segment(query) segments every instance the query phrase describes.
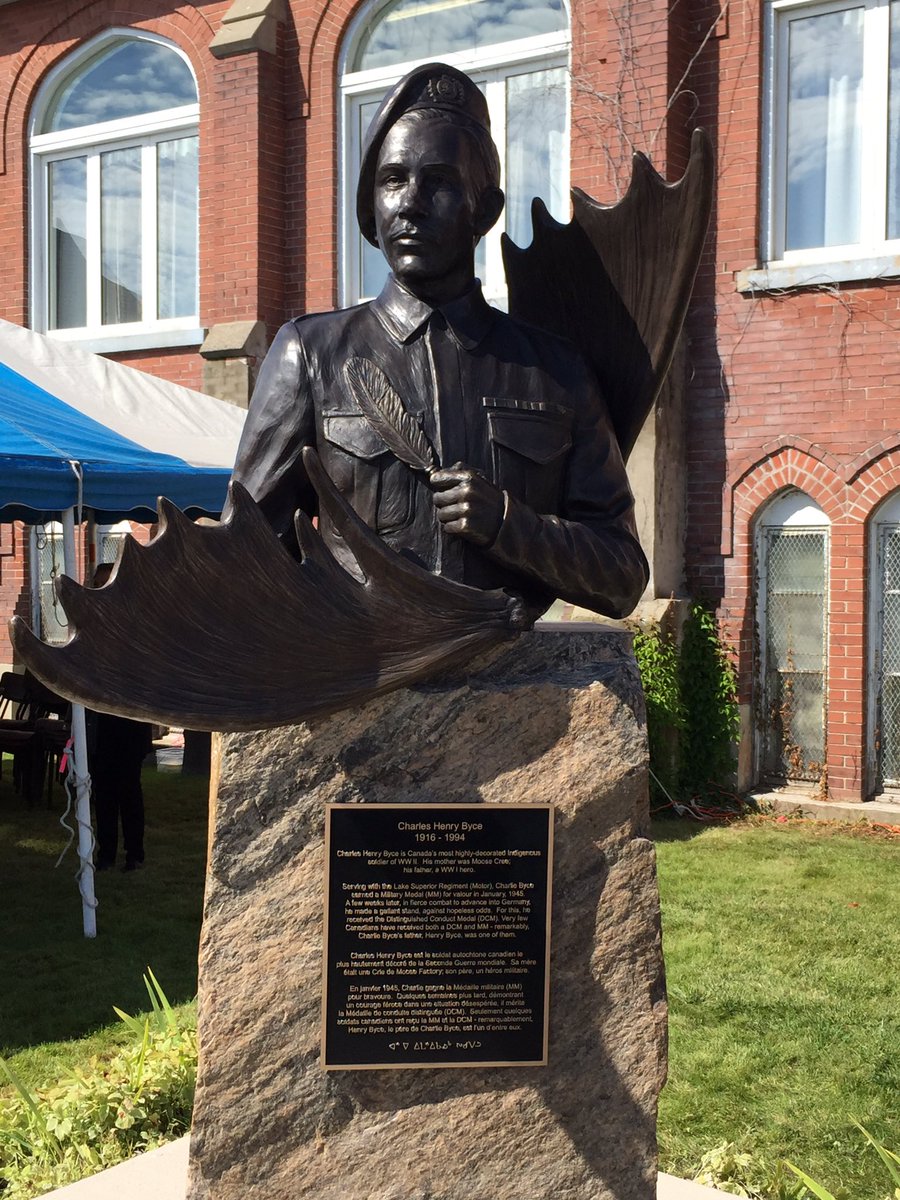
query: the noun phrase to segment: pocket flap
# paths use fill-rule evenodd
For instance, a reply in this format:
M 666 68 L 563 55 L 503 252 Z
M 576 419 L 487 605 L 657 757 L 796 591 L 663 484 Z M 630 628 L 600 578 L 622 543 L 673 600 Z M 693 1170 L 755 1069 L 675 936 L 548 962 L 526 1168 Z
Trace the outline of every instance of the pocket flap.
M 540 413 L 525 410 L 505 411 L 492 410 L 488 412 L 489 429 L 492 442 L 510 449 L 538 464 L 549 464 L 569 450 L 572 444 L 570 421 L 555 414 Z
M 353 456 L 364 459 L 373 459 L 388 452 L 388 448 L 380 436 L 362 415 L 340 415 L 338 416 L 323 416 L 323 432 L 325 439 Z

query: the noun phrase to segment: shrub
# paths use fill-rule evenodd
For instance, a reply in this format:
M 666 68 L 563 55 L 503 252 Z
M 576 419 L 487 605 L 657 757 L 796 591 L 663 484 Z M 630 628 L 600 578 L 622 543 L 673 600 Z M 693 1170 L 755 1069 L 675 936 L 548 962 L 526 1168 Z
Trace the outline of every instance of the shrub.
M 722 787 L 729 784 L 735 768 L 734 747 L 740 732 L 740 722 L 737 701 L 737 678 L 729 649 L 722 638 L 714 614 L 700 603 L 693 603 L 683 629 L 679 660 L 679 682 L 684 717 L 679 742 L 679 783 L 682 794 L 688 798 L 704 797 L 709 793 L 711 785 Z
M 893 1200 L 900 1200 L 900 1157 L 880 1143 L 859 1122 L 853 1121 L 880 1158 L 893 1188 Z M 811 1193 L 820 1200 L 840 1200 L 844 1193 L 840 1190 L 833 1193 L 790 1162 L 784 1163 Z
M 750 1200 L 809 1200 L 814 1197 L 818 1200 L 853 1200 L 844 1189 L 839 1188 L 832 1192 L 789 1161 L 772 1164 L 762 1157 L 741 1151 L 732 1143 L 726 1143 L 705 1153 L 694 1177 L 695 1182 L 731 1194 L 746 1197 Z M 886 1200 L 900 1200 L 900 1157 L 877 1141 L 859 1122 L 854 1122 L 881 1160 L 893 1190 L 893 1197 L 886 1196 Z M 874 1200 L 874 1197 L 859 1197 L 858 1200 Z
M 673 634 L 654 624 L 647 628 L 637 628 L 634 632 L 634 650 L 645 696 L 651 777 L 651 790 L 657 802 L 679 793 L 678 735 L 684 724 L 685 717 L 681 693 L 679 670 L 679 647 Z
M 33 1092 L 20 1081 L 8 1063 L 0 1058 L 0 1072 L 12 1085 L 12 1094 L 0 1100 L 0 1190 L 3 1200 L 27 1200 L 91 1174 L 179 1136 L 189 1131 L 196 1075 L 197 1047 L 195 1016 L 175 1013 L 149 967 L 144 978 L 153 1011 L 143 1019 L 114 1010 L 133 1035 L 133 1040 L 109 1060 L 93 1059 L 87 1070 L 77 1072 L 58 1085 Z
M 736 675 L 729 650 L 720 635 L 714 614 L 701 603 L 691 603 L 679 640 L 656 624 L 635 630 L 634 648 L 646 699 L 651 775 L 655 799 L 680 802 L 714 799 L 730 783 L 734 768 L 734 745 L 740 731 Z

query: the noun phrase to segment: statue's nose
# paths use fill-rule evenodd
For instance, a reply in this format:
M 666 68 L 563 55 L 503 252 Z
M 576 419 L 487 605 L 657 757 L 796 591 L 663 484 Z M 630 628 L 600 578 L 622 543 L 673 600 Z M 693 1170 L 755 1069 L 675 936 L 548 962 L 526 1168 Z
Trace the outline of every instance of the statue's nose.
M 405 213 L 414 213 L 423 211 L 425 206 L 423 189 L 415 178 L 410 178 L 407 182 L 403 192 L 401 209 Z

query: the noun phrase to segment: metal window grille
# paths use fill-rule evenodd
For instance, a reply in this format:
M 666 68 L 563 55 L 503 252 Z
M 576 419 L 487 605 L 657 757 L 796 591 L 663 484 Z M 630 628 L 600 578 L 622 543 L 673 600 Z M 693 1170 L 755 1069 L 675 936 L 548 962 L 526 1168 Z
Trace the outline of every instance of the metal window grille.
M 878 727 L 876 738 L 878 754 L 878 773 L 882 787 L 900 787 L 900 525 L 885 525 L 878 533 L 878 556 L 880 591 L 880 645 L 879 661 L 876 668 Z
M 825 635 L 826 531 L 783 527 L 767 528 L 763 538 L 764 668 L 763 771 L 767 776 L 794 781 L 818 781 L 823 774 L 825 755 Z
M 127 535 L 121 532 L 102 528 L 98 533 L 98 544 L 97 563 L 103 562 L 114 563 L 117 559 L 121 545 Z
M 65 642 L 69 636 L 65 612 L 55 593 L 54 580 L 64 572 L 63 535 L 61 529 L 44 526 L 34 526 L 34 542 L 39 569 L 40 613 L 40 633 L 44 641 L 55 643 Z

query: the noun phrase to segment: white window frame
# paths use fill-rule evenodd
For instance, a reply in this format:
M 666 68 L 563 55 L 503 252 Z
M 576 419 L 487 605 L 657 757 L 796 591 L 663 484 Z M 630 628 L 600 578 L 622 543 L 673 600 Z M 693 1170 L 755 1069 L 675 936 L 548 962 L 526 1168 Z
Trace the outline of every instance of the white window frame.
M 824 533 L 824 573 L 825 585 L 824 608 L 823 681 L 823 734 L 827 742 L 830 642 L 830 518 L 808 495 L 798 489 L 792 488 L 772 498 L 757 516 L 754 531 L 754 559 L 756 567 L 756 625 L 758 652 L 755 688 L 760 699 L 765 699 L 768 668 L 767 655 L 767 628 L 768 614 L 766 606 L 768 557 L 766 551 L 766 534 L 773 529 L 788 528 L 799 533 Z M 765 734 L 758 721 L 754 730 L 753 747 L 754 777 L 761 785 L 768 782 L 765 772 Z M 798 786 L 814 787 L 814 784 L 802 783 Z
M 367 4 L 351 23 L 343 43 L 338 66 L 338 93 L 340 97 L 340 152 L 338 166 L 338 257 L 339 305 L 346 306 L 360 301 L 354 294 L 355 283 L 360 277 L 360 251 L 355 200 L 357 179 L 356 168 L 360 154 L 357 113 L 361 97 L 370 100 L 385 94 L 393 84 L 414 67 L 432 60 L 432 55 L 383 68 L 352 72 L 347 70 L 367 29 L 378 20 L 387 3 Z M 505 160 L 505 79 L 521 70 L 565 69 L 566 73 L 566 124 L 563 141 L 566 195 L 570 176 L 570 89 L 571 17 L 568 4 L 563 4 L 567 20 L 567 30 L 487 46 L 479 50 L 443 54 L 440 60 L 461 70 L 478 82 L 487 75 L 486 96 L 491 116 L 492 132 L 503 164 Z M 486 261 L 485 293 L 487 300 L 506 308 L 506 285 L 503 269 L 500 237 L 505 228 L 505 212 L 484 240 Z
M 764 11 L 764 51 L 765 73 L 762 152 L 762 202 L 760 252 L 766 267 L 737 273 L 738 290 L 819 283 L 835 280 L 868 279 L 900 275 L 900 240 L 875 236 L 874 230 L 886 230 L 887 190 L 887 156 L 890 0 L 769 0 Z M 862 242 L 790 251 L 785 249 L 787 134 L 787 45 L 789 17 L 841 11 L 851 8 L 864 8 L 863 57 L 863 138 L 860 182 Z
M 140 147 L 142 156 L 142 311 L 155 313 L 158 295 L 156 163 L 157 144 L 177 138 L 199 135 L 199 103 L 49 133 L 37 133 L 63 80 L 78 73 L 106 44 L 122 39 L 151 41 L 177 53 L 187 65 L 196 84 L 196 77 L 187 55 L 176 44 L 157 35 L 129 28 L 112 28 L 91 39 L 53 68 L 37 93 L 29 127 L 31 197 L 30 212 L 30 283 L 32 328 L 60 341 L 76 342 L 84 348 L 100 352 L 133 349 L 147 349 L 199 344 L 205 335 L 199 321 L 199 294 L 196 311 L 188 316 L 114 324 L 101 324 L 100 225 L 100 155 L 110 150 Z M 48 240 L 48 164 L 76 155 L 87 157 L 87 324 L 81 328 L 49 329 L 50 259 Z
M 884 625 L 882 539 L 886 531 L 900 527 L 900 493 L 894 493 L 881 504 L 869 522 L 868 539 L 868 562 L 872 565 L 868 575 L 871 585 L 868 589 L 866 618 L 867 630 L 867 702 L 866 725 L 866 759 L 867 793 L 898 798 L 897 786 L 883 787 L 880 755 L 875 741 L 880 727 Z

